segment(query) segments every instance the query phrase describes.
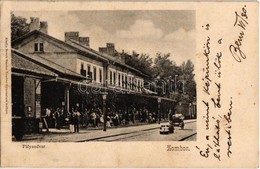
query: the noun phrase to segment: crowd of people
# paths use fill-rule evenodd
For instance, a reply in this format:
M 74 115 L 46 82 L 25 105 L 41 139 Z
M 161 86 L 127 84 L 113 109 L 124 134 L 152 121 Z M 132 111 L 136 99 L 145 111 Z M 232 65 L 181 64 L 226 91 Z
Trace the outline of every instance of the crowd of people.
M 104 125 L 104 114 L 100 108 L 95 108 L 89 109 L 85 108 L 83 111 L 79 111 L 79 107 L 72 108 L 70 112 L 65 111 L 64 107 L 54 109 L 52 108 L 45 108 L 46 114 L 47 124 L 49 128 L 61 129 L 61 127 L 69 126 L 70 132 L 79 132 L 80 127 L 85 128 L 91 127 L 96 128 Z M 155 123 L 157 120 L 157 114 L 154 112 L 148 111 L 148 109 L 140 109 L 138 110 L 134 108 L 130 110 L 126 111 L 119 110 L 117 111 L 112 111 L 109 107 L 107 110 L 107 119 L 106 126 L 109 127 L 114 126 L 116 127 L 120 125 L 122 126 L 137 122 L 150 123 Z

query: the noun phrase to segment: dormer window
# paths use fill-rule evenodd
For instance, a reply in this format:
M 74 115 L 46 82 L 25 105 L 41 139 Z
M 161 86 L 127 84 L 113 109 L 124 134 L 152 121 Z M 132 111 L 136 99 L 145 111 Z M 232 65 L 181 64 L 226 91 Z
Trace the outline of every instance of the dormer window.
M 34 52 L 44 52 L 44 44 L 42 43 L 35 43 L 34 46 Z

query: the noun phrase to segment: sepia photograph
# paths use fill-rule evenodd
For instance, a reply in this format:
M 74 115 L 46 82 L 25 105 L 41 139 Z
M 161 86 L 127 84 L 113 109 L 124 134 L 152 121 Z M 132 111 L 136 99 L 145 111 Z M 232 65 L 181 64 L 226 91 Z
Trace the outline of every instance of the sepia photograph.
M 124 11 L 11 11 L 11 24 L 12 70 L 11 84 L 12 102 L 12 140 L 26 142 L 55 142 L 120 141 L 196 141 L 197 127 L 196 85 L 194 68 L 196 44 L 196 10 L 150 10 Z
M 251 1 L 225 2 L 186 1 L 184 2 L 174 1 L 72 1 L 68 0 L 42 1 L 0 1 L 0 66 L 0 113 L 0 167 L 33 168 L 169 168 L 259 168 L 259 36 L 259 3 Z

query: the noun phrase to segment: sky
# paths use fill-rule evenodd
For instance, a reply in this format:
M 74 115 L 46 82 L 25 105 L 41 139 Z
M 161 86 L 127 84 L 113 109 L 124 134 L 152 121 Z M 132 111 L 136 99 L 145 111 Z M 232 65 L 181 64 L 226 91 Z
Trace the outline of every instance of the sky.
M 133 50 L 139 53 L 149 54 L 153 59 L 158 51 L 163 54 L 171 53 L 170 59 L 179 65 L 184 61 L 191 59 L 194 63 L 195 57 L 196 44 L 195 23 L 195 11 L 176 10 L 174 11 L 161 10 L 155 11 L 154 10 L 138 11 L 128 10 L 130 11 L 51 11 L 47 12 L 31 11 L 27 12 L 17 11 L 13 12 L 17 16 L 21 16 L 27 19 L 28 24 L 31 17 L 39 17 L 40 21 L 48 21 L 48 34 L 63 41 L 64 39 L 64 32 L 73 31 L 79 31 L 79 35 L 90 37 L 90 47 L 96 50 L 100 47 L 105 47 L 107 43 L 114 43 L 117 51 L 120 52 L 123 50 L 128 53 L 131 54 Z

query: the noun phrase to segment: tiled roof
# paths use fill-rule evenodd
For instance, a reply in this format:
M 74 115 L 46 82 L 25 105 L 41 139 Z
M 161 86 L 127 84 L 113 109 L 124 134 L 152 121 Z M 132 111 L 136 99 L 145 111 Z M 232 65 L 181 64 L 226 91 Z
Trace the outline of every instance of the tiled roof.
M 85 77 L 73 71 L 66 68 L 40 56 L 36 55 L 30 56 L 32 55 L 26 54 L 26 55 L 14 49 L 12 49 L 12 52 L 21 56 L 23 56 L 23 58 L 38 65 L 39 65 L 47 70 L 48 70 L 56 74 L 58 74 L 58 76 L 66 77 L 69 76 L 72 78 L 83 79 L 85 79 Z M 16 64 L 15 62 L 14 64 Z M 12 63 L 13 65 L 13 62 Z
M 60 44 L 67 46 L 67 47 L 72 49 L 79 53 L 84 55 L 85 54 L 90 54 L 100 60 L 108 62 L 108 59 L 105 58 L 100 56 L 101 55 L 96 54 L 96 53 L 84 50 L 81 49 L 83 48 L 76 47 L 76 46 L 65 42 L 58 39 L 47 34 L 41 32 L 37 30 L 35 30 L 33 31 L 28 33 L 22 36 L 17 39 L 16 38 L 13 42 L 12 40 L 12 46 L 18 44 L 23 40 L 35 34 L 37 34 L 52 40 Z
M 109 60 L 109 59 L 104 57 L 101 55 L 100 54 L 100 53 L 86 46 L 81 45 L 77 42 L 73 40 L 70 40 L 67 42 L 66 43 L 72 46 L 77 49 L 90 54 L 102 59 L 108 62 Z
M 12 54 L 11 65 L 13 69 L 26 72 L 29 73 L 41 75 L 45 75 L 55 77 L 59 76 L 57 74 L 49 70 L 38 64 L 37 63 L 27 59 L 27 57 L 25 57 L 25 55 L 13 50 L 12 49 Z
M 117 58 L 114 57 L 104 53 L 99 52 L 86 46 L 84 46 L 73 40 L 70 40 L 66 43 L 68 43 L 76 48 L 77 48 L 86 52 L 94 53 L 97 54 L 105 59 L 112 61 L 115 63 L 117 63 L 117 64 L 129 69 L 131 69 L 131 70 L 139 73 L 140 74 L 144 75 L 141 71 L 134 68 L 124 63 L 119 62 L 117 59 Z
M 107 62 L 111 61 L 116 64 L 124 67 L 131 70 L 136 72 L 144 76 L 147 76 L 139 70 L 136 69 L 124 63 L 119 62 L 117 59 L 107 54 L 103 53 L 101 53 L 95 50 L 85 46 L 79 44 L 79 43 L 72 40 L 65 42 L 55 38 L 47 34 L 41 32 L 37 30 L 35 30 L 33 31 L 28 33 L 13 41 L 12 40 L 12 45 L 19 44 L 19 42 L 28 37 L 35 34 L 38 34 L 45 37 L 50 39 L 58 43 L 66 46 L 73 49 L 78 52 L 82 55 L 85 56 L 83 55 L 89 54 L 97 59 L 98 59 L 104 62 L 104 61 Z

